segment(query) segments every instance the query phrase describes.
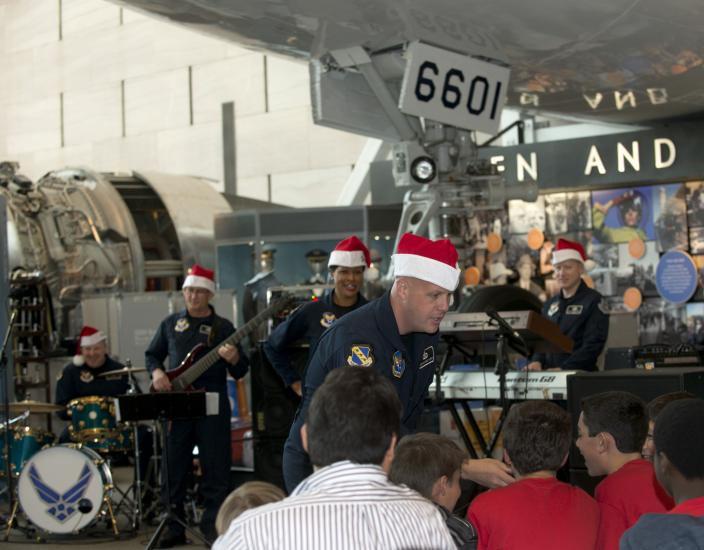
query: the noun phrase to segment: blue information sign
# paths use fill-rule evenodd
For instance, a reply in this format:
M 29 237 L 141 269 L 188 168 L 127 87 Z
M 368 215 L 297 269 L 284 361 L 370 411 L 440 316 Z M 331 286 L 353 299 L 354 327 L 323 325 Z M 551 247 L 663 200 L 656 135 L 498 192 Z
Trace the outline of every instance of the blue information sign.
M 677 304 L 681 304 L 689 300 L 696 290 L 698 281 L 696 264 L 690 255 L 685 252 L 678 250 L 670 250 L 660 258 L 656 272 L 656 284 L 658 292 L 663 298 L 669 302 Z

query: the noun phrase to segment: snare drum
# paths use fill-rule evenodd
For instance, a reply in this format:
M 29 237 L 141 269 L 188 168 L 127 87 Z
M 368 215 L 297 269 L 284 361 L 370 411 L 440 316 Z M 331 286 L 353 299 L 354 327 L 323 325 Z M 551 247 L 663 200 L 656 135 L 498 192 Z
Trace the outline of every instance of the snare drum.
M 45 446 L 53 444 L 55 438 L 54 434 L 41 429 L 28 426 L 16 426 L 11 430 L 10 437 L 10 466 L 13 477 L 19 476 L 23 467 L 28 460 Z M 0 452 L 0 477 L 6 476 L 6 466 L 4 452 Z M 4 447 L 4 430 L 0 430 L 0 447 Z
M 88 396 L 74 399 L 68 403 L 67 407 L 71 422 L 69 429 L 70 436 L 73 441 L 82 442 L 92 440 L 97 437 L 107 437 L 107 433 L 114 432 L 117 426 L 115 414 L 114 397 Z
M 90 435 L 82 440 L 83 445 L 101 453 L 125 453 L 133 450 L 133 430 L 130 425 L 120 423 L 115 430 L 109 431 L 101 431 Z
M 28 519 L 36 526 L 46 532 L 63 534 L 74 533 L 87 526 L 99 515 L 106 503 L 112 489 L 112 477 L 108 466 L 94 450 L 74 444 L 65 444 L 44 449 L 29 459 L 23 469 L 18 482 L 18 490 L 19 502 Z

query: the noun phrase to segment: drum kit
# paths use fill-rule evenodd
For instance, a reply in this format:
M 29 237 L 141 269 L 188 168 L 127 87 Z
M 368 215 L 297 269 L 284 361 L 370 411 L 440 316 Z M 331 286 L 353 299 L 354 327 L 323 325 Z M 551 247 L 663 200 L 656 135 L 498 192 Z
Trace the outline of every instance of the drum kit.
M 122 496 L 121 503 L 128 495 L 114 485 L 110 463 L 114 457 L 136 453 L 135 463 L 138 463 L 138 447 L 135 443 L 136 426 L 117 422 L 115 412 L 115 399 L 111 397 L 89 396 L 72 399 L 66 407 L 34 401 L 10 403 L 10 413 L 20 415 L 0 425 L 0 445 L 4 439 L 4 430 L 9 430 L 9 450 L 0 454 L 0 478 L 5 479 L 9 470 L 16 496 L 5 534 L 6 541 L 13 527 L 22 527 L 16 522 L 21 513 L 27 521 L 28 532 L 33 527 L 46 534 L 75 534 L 105 519 L 115 536 L 119 534 L 114 503 L 114 494 Z M 70 418 L 68 429 L 71 443 L 55 444 L 56 437 L 53 433 L 27 425 L 30 414 L 57 412 L 65 408 Z M 136 497 L 126 508 L 131 511 L 132 528 L 139 527 L 138 517 L 141 512 L 140 486 L 137 482 Z M 128 373 L 126 369 L 104 372 L 100 376 L 122 375 Z M 130 369 L 129 374 L 145 369 Z

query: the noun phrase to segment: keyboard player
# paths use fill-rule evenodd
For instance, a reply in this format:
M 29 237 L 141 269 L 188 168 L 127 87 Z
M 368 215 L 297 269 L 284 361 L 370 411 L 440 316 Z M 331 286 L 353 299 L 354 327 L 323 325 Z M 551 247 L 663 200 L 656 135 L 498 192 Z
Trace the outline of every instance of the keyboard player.
M 586 254 L 582 244 L 560 238 L 553 251 L 552 261 L 556 281 L 560 290 L 558 294 L 543 305 L 542 315 L 559 326 L 561 332 L 574 340 L 573 352 L 569 353 L 535 353 L 527 367 L 528 370 L 537 371 L 551 369 L 597 371 L 597 359 L 604 347 L 608 335 L 609 317 L 600 293 L 588 287 L 582 279 L 585 268 Z

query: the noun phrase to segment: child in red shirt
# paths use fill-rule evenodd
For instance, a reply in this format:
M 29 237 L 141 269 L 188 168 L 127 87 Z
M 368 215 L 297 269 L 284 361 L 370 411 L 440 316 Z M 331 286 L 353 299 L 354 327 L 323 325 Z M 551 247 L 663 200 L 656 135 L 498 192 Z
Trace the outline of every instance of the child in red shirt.
M 642 514 L 650 512 L 664 512 L 674 504 L 656 480 L 651 462 L 641 458 L 641 452 L 648 428 L 648 422 L 644 402 L 637 396 L 627 392 L 611 391 L 589 396 L 582 400 L 582 410 L 578 423 L 577 446 L 584 458 L 590 476 L 608 475 L 595 489 L 595 497 L 600 509 L 600 518 L 597 542 L 598 550 L 618 550 L 620 536 L 639 519 Z
M 666 405 L 657 419 L 653 435 L 654 466 L 657 478 L 663 487 L 675 500 L 677 504 L 668 514 L 646 514 L 621 537 L 620 550 L 671 550 L 704 548 L 704 402 L 700 399 L 684 399 Z
M 504 549 L 539 550 L 594 550 L 599 518 L 598 506 L 594 500 L 582 490 L 557 480 L 556 472 L 566 461 L 571 439 L 571 422 L 569 414 L 555 404 L 545 401 L 528 401 L 513 406 L 509 412 L 504 429 L 504 460 L 511 466 L 517 481 L 509 486 L 489 491 L 474 498 L 466 516 L 478 531 L 478 550 Z

